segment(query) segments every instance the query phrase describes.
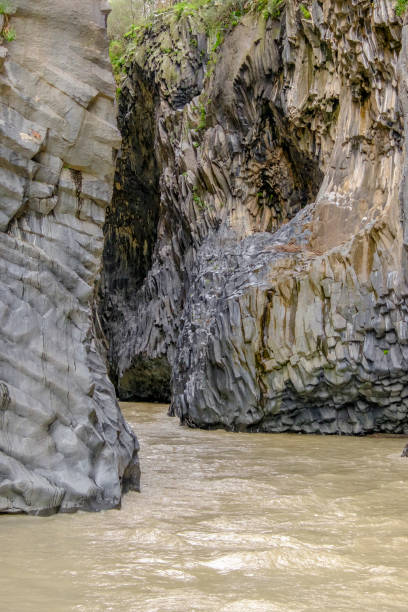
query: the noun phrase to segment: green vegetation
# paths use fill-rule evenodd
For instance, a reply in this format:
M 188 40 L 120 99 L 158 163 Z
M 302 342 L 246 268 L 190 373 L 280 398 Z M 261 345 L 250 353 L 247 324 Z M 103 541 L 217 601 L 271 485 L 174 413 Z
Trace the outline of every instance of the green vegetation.
M 14 29 L 9 27 L 4 29 L 3 30 L 1 33 L 2 38 L 7 42 L 11 42 L 15 40 L 16 38 L 16 33 Z
M 285 4 L 285 0 L 194 0 L 189 2 L 185 1 L 178 2 L 173 6 L 164 11 L 169 12 L 173 11 L 178 20 L 186 16 L 192 16 L 200 12 L 206 27 L 208 33 L 215 29 L 223 29 L 236 26 L 243 15 L 249 12 L 262 12 L 265 18 L 275 18 L 279 16 L 281 10 Z
M 311 19 L 311 14 L 307 7 L 306 7 L 302 4 L 301 3 L 299 7 L 302 14 L 306 19 Z
M 213 0 L 197 0 L 188 2 L 183 1 L 177 3 L 172 7 L 167 9 L 167 13 L 173 11 L 178 20 L 186 16 L 194 16 L 200 12 L 205 23 L 208 31 L 217 27 L 217 25 L 232 25 L 235 20 L 238 23 L 237 19 L 243 14 L 246 4 L 244 0 Z
M 193 200 L 196 205 L 201 209 L 203 210 L 207 208 L 207 205 L 203 199 L 198 195 L 197 191 L 197 187 L 194 187 L 193 190 Z
M 179 2 L 172 8 L 178 20 L 183 16 L 193 15 L 197 9 L 199 9 L 205 3 L 201 2 Z
M 197 33 L 205 33 L 207 37 L 207 51 L 201 49 L 202 58 L 207 57 L 207 68 L 206 79 L 210 78 L 217 62 L 218 51 L 222 44 L 228 32 L 238 25 L 243 15 L 252 12 L 262 14 L 265 19 L 274 19 L 279 17 L 285 4 L 285 0 L 184 0 L 174 3 L 170 0 L 110 0 L 113 9 L 109 21 L 108 33 L 111 39 L 110 56 L 115 75 L 119 79 L 128 60 L 142 42 L 145 34 L 153 25 L 153 17 L 157 19 L 171 27 L 184 19 L 194 19 L 194 25 L 190 24 L 190 46 L 198 48 Z M 180 61 L 181 51 L 164 44 L 161 49 L 162 55 L 168 55 L 172 61 Z M 205 117 L 202 112 L 200 125 L 202 130 L 205 123 Z M 306 12 L 310 17 L 308 10 L 301 4 L 301 10 Z M 144 49 L 148 58 L 149 49 Z
M 200 118 L 198 128 L 199 130 L 203 130 L 206 129 L 207 125 L 207 111 L 205 105 L 201 103 L 199 109 L 200 114 Z
M 9 26 L 9 16 L 15 13 L 16 9 L 13 5 L 6 1 L 0 1 L 0 15 L 3 15 L 3 26 L 0 32 L 0 40 L 2 39 L 6 42 L 11 42 L 16 39 L 16 31 Z
M 110 0 L 112 11 L 108 21 L 108 33 L 110 40 L 115 39 L 119 40 L 123 37 L 124 33 L 128 31 L 132 24 L 136 24 L 147 18 L 151 3 L 144 2 L 141 0 Z
M 176 2 L 169 0 L 110 0 L 112 7 L 112 12 L 109 18 L 108 27 L 108 32 L 110 39 L 120 39 L 133 28 L 140 26 L 146 27 L 146 22 L 151 20 L 153 16 L 164 14 L 174 17 L 176 21 L 189 16 L 199 16 L 204 24 L 208 34 L 227 29 L 238 25 L 242 15 L 251 12 L 263 13 L 266 18 L 279 16 L 280 12 L 285 4 L 285 0 L 183 0 Z M 9 6 L 8 2 L 0 1 L 0 6 Z
M 284 0 L 255 0 L 255 8 L 258 12 L 262 12 L 265 19 L 271 18 L 275 18 L 279 17 L 281 11 L 284 5 Z
M 16 8 L 10 3 L 6 1 L 0 1 L 0 15 L 11 15 L 15 13 L 16 12 Z
M 397 15 L 401 16 L 404 14 L 408 7 L 408 0 L 397 0 L 395 9 Z
M 109 53 L 110 59 L 113 69 L 115 76 L 119 76 L 121 74 L 123 66 L 125 59 L 125 53 L 126 47 L 124 42 L 119 40 L 113 40 L 110 42 Z

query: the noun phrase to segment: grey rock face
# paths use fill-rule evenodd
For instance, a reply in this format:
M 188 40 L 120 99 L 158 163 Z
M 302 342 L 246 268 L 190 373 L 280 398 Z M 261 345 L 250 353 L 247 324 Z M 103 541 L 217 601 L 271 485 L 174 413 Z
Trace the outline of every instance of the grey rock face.
M 120 146 L 113 105 L 115 91 L 108 59 L 104 17 L 99 1 L 16 0 L 10 24 L 16 31 L 16 40 L 5 44 L 7 52 L 0 66 L 0 469 L 0 512 L 23 512 L 40 514 L 81 509 L 94 510 L 119 506 L 123 491 L 139 487 L 138 445 L 135 437 L 123 419 L 106 372 L 104 338 L 93 308 L 95 283 L 98 277 L 103 246 L 103 226 L 106 206 L 110 203 L 113 177 L 112 151 Z
M 109 265 L 116 258 L 127 271 L 134 266 L 138 280 L 129 295 L 118 283 L 108 297 L 115 313 L 107 327 L 112 367 L 119 381 L 131 371 L 135 360 L 166 358 L 172 366 L 172 412 L 192 427 L 223 427 L 235 430 L 362 434 L 375 431 L 408 432 L 408 322 L 405 237 L 401 213 L 407 198 L 403 183 L 407 96 L 406 43 L 392 0 L 312 2 L 310 19 L 306 19 L 295 0 L 288 0 L 280 19 L 267 21 L 248 14 L 227 36 L 213 58 L 199 18 L 192 16 L 174 22 L 162 16 L 144 36 L 128 69 L 121 102 L 121 127 L 125 142 L 117 174 L 117 188 L 106 231 L 117 236 L 116 248 L 105 252 L 105 287 L 112 288 Z M 139 155 L 137 168 L 155 165 L 161 175 L 149 174 L 156 193 L 160 189 L 160 208 L 156 204 L 157 231 L 148 231 L 134 218 L 134 251 L 121 258 L 129 237 L 120 239 L 116 216 L 132 218 L 131 206 L 120 196 L 135 179 L 135 165 L 125 163 L 131 132 L 136 138 L 141 129 L 138 96 L 151 84 L 157 129 Z M 149 252 L 149 270 L 138 263 L 144 250 Z M 139 198 L 139 212 L 152 200 Z

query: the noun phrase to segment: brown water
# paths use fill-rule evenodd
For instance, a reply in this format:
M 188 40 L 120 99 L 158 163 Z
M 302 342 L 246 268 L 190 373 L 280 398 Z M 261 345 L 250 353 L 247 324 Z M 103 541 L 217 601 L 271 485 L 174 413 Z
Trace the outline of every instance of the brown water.
M 399 458 L 405 440 L 394 439 L 238 434 L 181 429 L 176 419 L 167 418 L 164 406 L 140 404 L 124 405 L 124 413 L 137 432 L 142 446 L 143 494 L 127 494 L 121 511 L 57 516 L 45 518 L 3 516 L 0 520 L 0 612 L 120 612 L 231 612 L 374 611 L 408 610 L 408 460 Z

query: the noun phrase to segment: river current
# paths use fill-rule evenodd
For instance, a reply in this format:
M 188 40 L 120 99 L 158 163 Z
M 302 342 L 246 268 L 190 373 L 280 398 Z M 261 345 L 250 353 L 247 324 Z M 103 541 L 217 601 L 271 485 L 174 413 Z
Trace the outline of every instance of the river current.
M 397 438 L 361 438 L 227 433 L 223 431 L 200 431 L 179 427 L 178 420 L 166 417 L 166 407 L 148 404 L 124 404 L 124 414 L 137 433 L 141 444 L 142 494 L 130 493 L 124 499 L 122 509 L 94 514 L 82 513 L 44 518 L 21 516 L 0 516 L 0 612 L 316 612 L 408 610 L 408 459 L 399 458 L 405 441 Z

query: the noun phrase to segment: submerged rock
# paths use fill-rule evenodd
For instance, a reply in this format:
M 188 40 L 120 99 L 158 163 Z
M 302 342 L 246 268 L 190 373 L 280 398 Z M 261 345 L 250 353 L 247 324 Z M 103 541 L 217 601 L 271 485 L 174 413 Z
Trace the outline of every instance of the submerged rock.
M 80 0 L 14 0 L 16 12 L 7 19 L 16 34 L 14 42 L 5 43 L 7 52 L 0 64 L 0 466 L 0 512 L 23 512 L 40 514 L 81 509 L 94 510 L 119 506 L 123 492 L 139 487 L 138 445 L 134 435 L 123 419 L 106 371 L 104 339 L 94 308 L 94 286 L 99 274 L 102 250 L 105 209 L 111 198 L 113 175 L 112 151 L 121 145 L 113 108 L 115 90 L 108 58 L 104 16 L 99 0 L 84 2 Z
M 407 41 L 392 0 L 309 2 L 310 16 L 296 0 L 288 0 L 278 18 L 266 20 L 259 14 L 249 13 L 227 32 L 221 45 L 208 39 L 200 11 L 177 19 L 170 13 L 161 16 L 141 35 L 128 66 L 120 101 L 120 126 L 124 141 L 117 167 L 115 195 L 106 226 L 101 314 L 110 343 L 109 356 L 113 375 L 119 387 L 136 361 L 166 359 L 172 367 L 172 412 L 188 425 L 255 431 L 286 431 L 355 434 L 374 432 L 408 432 L 408 331 L 406 239 L 406 180 L 401 184 L 405 166 L 407 94 Z

